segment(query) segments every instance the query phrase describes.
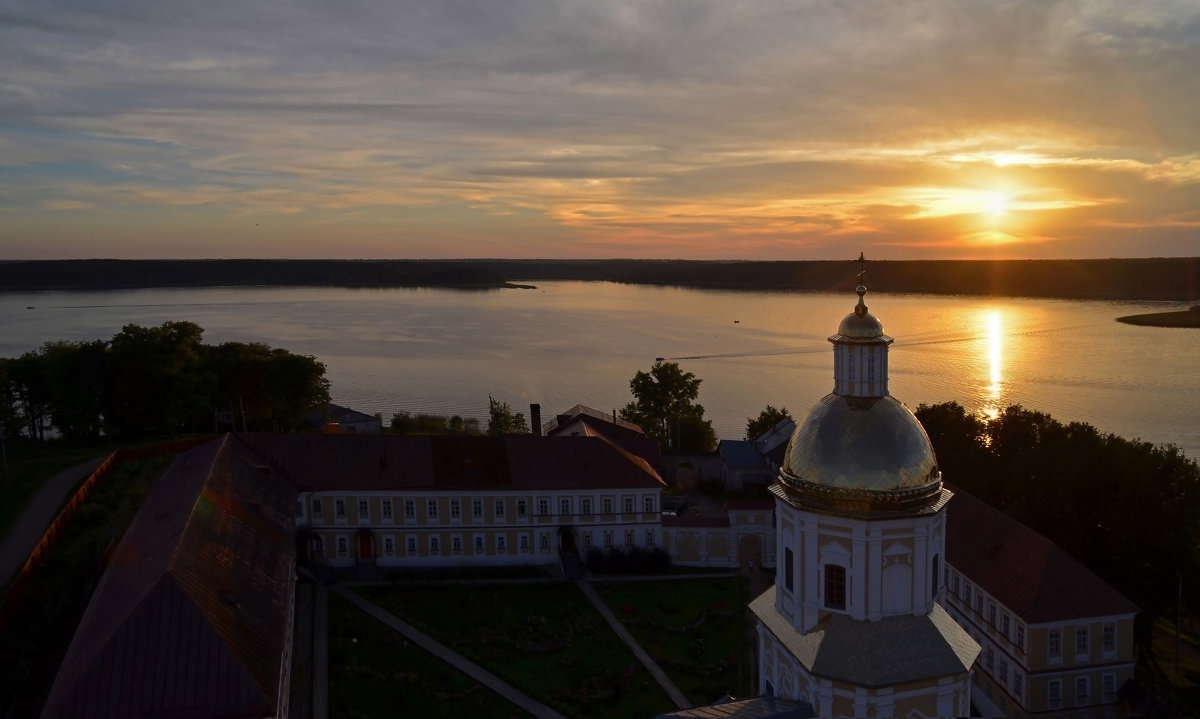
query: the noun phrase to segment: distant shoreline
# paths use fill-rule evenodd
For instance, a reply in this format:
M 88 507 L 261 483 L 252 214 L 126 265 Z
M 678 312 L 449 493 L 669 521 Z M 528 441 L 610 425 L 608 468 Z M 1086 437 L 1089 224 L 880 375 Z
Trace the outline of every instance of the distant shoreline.
M 857 284 L 858 262 L 852 261 L 589 260 L 98 260 L 0 261 L 0 291 L 95 290 L 182 287 L 312 286 L 362 288 L 437 287 L 470 290 L 528 287 L 538 281 L 598 281 L 711 289 L 837 292 L 852 291 Z M 1200 301 L 1200 257 L 1085 260 L 951 260 L 867 261 L 866 285 L 878 292 L 1102 300 Z
M 1116 318 L 1120 322 L 1133 325 L 1172 328 L 1200 328 L 1200 304 L 1186 310 L 1167 312 L 1130 315 Z

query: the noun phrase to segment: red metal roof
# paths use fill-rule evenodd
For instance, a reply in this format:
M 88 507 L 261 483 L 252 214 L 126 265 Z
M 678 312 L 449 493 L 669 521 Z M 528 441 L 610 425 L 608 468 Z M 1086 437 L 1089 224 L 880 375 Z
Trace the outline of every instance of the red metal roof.
M 274 716 L 281 676 L 280 660 L 289 637 L 294 555 L 292 528 L 295 490 L 276 473 L 266 471 L 247 449 L 226 436 L 179 456 L 154 488 L 121 541 L 82 618 L 43 711 L 43 717 L 249 717 Z
M 958 488 L 950 487 L 955 494 L 947 506 L 946 552 L 949 564 L 1002 603 L 1027 623 L 1034 624 L 1131 614 L 1139 610 L 1134 604 L 1048 539 L 998 510 Z
M 648 463 L 606 437 L 512 435 L 499 437 L 356 435 L 271 435 L 247 434 L 238 437 L 268 463 L 289 477 L 302 491 L 431 489 L 468 491 L 473 489 L 514 490 L 661 488 L 666 484 Z

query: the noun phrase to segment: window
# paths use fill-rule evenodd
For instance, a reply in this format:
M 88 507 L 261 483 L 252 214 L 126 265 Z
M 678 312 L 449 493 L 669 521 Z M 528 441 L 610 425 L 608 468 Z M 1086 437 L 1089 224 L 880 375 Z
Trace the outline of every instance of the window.
M 1001 620 L 1002 618 L 1001 631 L 1004 637 L 1007 638 L 1010 636 L 1010 616 L 1006 613 L 1002 613 Z
M 964 603 L 969 610 L 972 600 L 972 595 L 973 591 L 972 586 L 968 583 L 964 583 Z
M 959 576 L 956 572 L 952 574 L 951 581 L 951 585 L 953 594 L 957 596 L 960 595 L 960 580 Z
M 1116 675 L 1111 673 L 1102 675 L 1102 686 L 1103 700 L 1107 702 L 1112 701 L 1116 695 Z
M 526 517 L 527 513 L 527 504 L 524 498 L 516 500 L 517 516 L 520 518 Z
M 1024 648 L 1025 636 L 1025 627 L 1021 624 L 1017 624 L 1015 631 L 1016 637 L 1015 642 L 1018 647 L 1022 649 Z
M 461 504 L 459 499 L 452 499 L 450 502 L 450 515 L 451 519 L 461 519 Z
M 560 498 L 560 504 L 559 515 L 571 515 L 571 502 L 570 498 Z
M 581 514 L 588 515 L 592 514 L 592 499 L 589 497 L 581 498 Z
M 1087 628 L 1077 628 L 1075 634 L 1075 652 L 1077 656 L 1087 656 L 1089 652 L 1089 633 Z
M 360 497 L 357 502 L 357 518 L 360 523 L 369 522 L 369 500 Z
M 440 544 L 439 537 L 435 536 L 431 536 L 429 539 L 429 550 L 431 555 L 436 555 L 440 554 Z
M 472 501 L 472 515 L 474 520 L 483 520 L 483 501 L 480 499 L 476 499 Z
M 484 553 L 485 549 L 485 541 L 483 535 L 475 535 L 474 540 L 474 554 L 480 554 Z
M 630 529 L 626 529 L 624 532 L 624 544 L 626 548 L 632 547 L 634 543 L 634 531 Z
M 414 520 L 416 515 L 415 508 L 415 499 L 406 499 L 404 503 L 404 508 L 405 518 L 409 520 Z
M 537 511 L 539 516 L 544 516 L 550 514 L 549 507 L 549 500 L 545 498 L 538 498 Z
M 592 536 L 592 532 L 584 532 L 583 539 L 583 544 L 585 551 L 591 549 L 593 544 Z
M 304 515 L 304 510 L 303 501 L 298 499 L 295 505 L 295 517 L 298 519 L 302 519 Z
M 438 516 L 438 504 L 437 500 L 427 500 L 427 516 L 431 519 L 436 519 Z
M 503 519 L 505 516 L 505 501 L 502 499 L 496 499 L 494 502 L 494 514 L 497 519 Z
M 543 533 L 539 537 L 539 546 L 540 550 L 544 553 L 548 552 L 550 548 L 549 536 Z
M 384 550 L 385 556 L 393 556 L 395 551 L 393 536 L 387 535 L 384 538 Z
M 346 556 L 348 553 L 348 544 L 345 536 L 338 536 L 336 540 L 337 552 L 337 556 Z
M 794 589 L 793 550 L 789 547 L 785 549 L 785 587 L 788 592 L 795 590 Z
M 983 616 L 983 607 L 984 599 L 983 592 L 981 591 L 976 594 L 975 610 L 976 614 Z
M 1090 703 L 1090 684 L 1089 677 L 1085 676 L 1076 677 L 1075 684 L 1075 704 L 1080 705 Z
M 1022 673 L 1019 670 L 1014 672 L 1012 679 L 1013 696 L 1018 699 L 1018 701 L 1022 700 L 1024 678 Z
M 655 534 L 653 529 L 645 529 L 646 545 L 648 547 L 655 547 Z
M 988 646 L 986 652 L 986 668 L 989 674 L 993 673 L 995 668 L 994 665 L 995 660 L 994 649 L 992 646 Z
M 1058 630 L 1053 630 L 1048 633 L 1047 639 L 1048 651 L 1048 655 L 1051 660 L 1058 660 L 1061 656 L 1061 632 Z
M 931 591 L 932 595 L 937 596 L 939 589 L 939 580 L 941 575 L 940 568 L 940 559 L 939 555 L 935 554 L 932 561 L 931 586 Z
M 312 514 L 314 518 L 318 518 L 322 516 L 322 500 L 318 498 L 313 498 L 311 501 L 311 508 Z
M 452 555 L 461 555 L 463 550 L 463 545 L 461 536 L 455 534 L 452 538 Z
M 1047 703 L 1049 708 L 1053 709 L 1057 709 L 1061 708 L 1062 702 L 1062 695 L 1061 680 L 1054 679 L 1047 682 Z
M 613 545 L 613 532 L 608 530 L 604 531 L 604 548 L 611 548 Z
M 614 505 L 612 497 L 605 497 L 602 501 L 602 508 L 604 514 L 612 514 Z
M 627 496 L 623 498 L 623 513 L 634 513 L 634 497 Z
M 655 511 L 655 504 L 653 496 L 645 496 L 643 502 L 643 512 L 651 513 Z
M 417 541 L 416 537 L 411 535 L 406 538 L 406 550 L 409 555 L 415 555 L 417 552 Z
M 1002 657 L 998 663 L 999 668 L 997 674 L 998 680 L 1001 686 L 1007 687 L 1008 683 L 1008 667 L 1007 660 Z
M 868 355 L 868 379 L 873 382 L 875 379 L 875 356 L 872 352 L 872 354 Z
M 522 553 L 527 553 L 529 550 L 529 536 L 526 534 L 521 534 L 519 540 L 519 548 Z
M 312 550 L 314 558 L 319 558 L 324 556 L 324 542 L 320 536 L 314 536 L 312 542 Z
M 825 564 L 825 607 L 844 611 L 846 607 L 846 568 L 839 565 Z
M 346 515 L 346 505 L 344 499 L 335 499 L 335 515 L 337 519 L 345 519 Z
M 1102 635 L 1102 650 L 1106 655 L 1115 652 L 1116 648 L 1115 624 L 1109 623 L 1103 624 Z
M 990 601 L 988 604 L 988 623 L 994 627 L 998 626 L 997 625 L 997 612 L 996 605 Z
M 506 539 L 505 535 L 496 535 L 496 549 L 497 553 L 507 553 L 507 546 Z
M 381 510 L 382 516 L 385 521 L 391 521 L 393 518 L 393 499 L 383 499 L 381 505 Z

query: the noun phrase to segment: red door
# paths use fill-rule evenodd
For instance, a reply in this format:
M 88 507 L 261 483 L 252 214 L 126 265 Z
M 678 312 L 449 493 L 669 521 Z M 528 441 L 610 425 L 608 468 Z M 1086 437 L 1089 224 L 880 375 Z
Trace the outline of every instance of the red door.
M 372 556 L 372 537 L 370 533 L 366 532 L 359 533 L 360 551 L 360 558 L 365 559 L 370 559 Z

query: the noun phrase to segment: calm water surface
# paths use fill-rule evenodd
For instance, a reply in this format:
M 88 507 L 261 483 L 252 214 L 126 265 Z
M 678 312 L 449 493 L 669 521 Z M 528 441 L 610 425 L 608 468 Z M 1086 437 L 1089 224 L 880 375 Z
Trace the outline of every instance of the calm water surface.
M 489 393 L 524 412 L 530 402 L 541 402 L 544 419 L 579 402 L 608 412 L 630 402 L 629 379 L 660 356 L 674 360 L 702 379 L 700 399 L 721 438 L 742 438 L 746 421 L 768 404 L 786 407 L 798 417 L 833 387 L 830 336 L 858 299 L 852 294 L 715 291 L 584 282 L 546 282 L 531 290 L 457 291 L 436 289 L 230 288 L 0 294 L 0 356 L 13 357 L 51 340 L 109 339 L 126 323 L 153 325 L 169 320 L 190 320 L 205 328 L 205 342 L 258 341 L 317 357 L 327 365 L 334 401 L 368 412 L 425 411 L 485 418 Z M 1200 458 L 1200 330 L 1133 327 L 1113 321 L 1120 315 L 1183 308 L 1182 304 L 872 294 L 866 300 L 894 341 L 891 352 L 891 394 L 910 406 L 953 400 L 984 414 L 1015 403 L 1049 413 L 1061 421 L 1085 421 L 1104 431 L 1178 446 Z

